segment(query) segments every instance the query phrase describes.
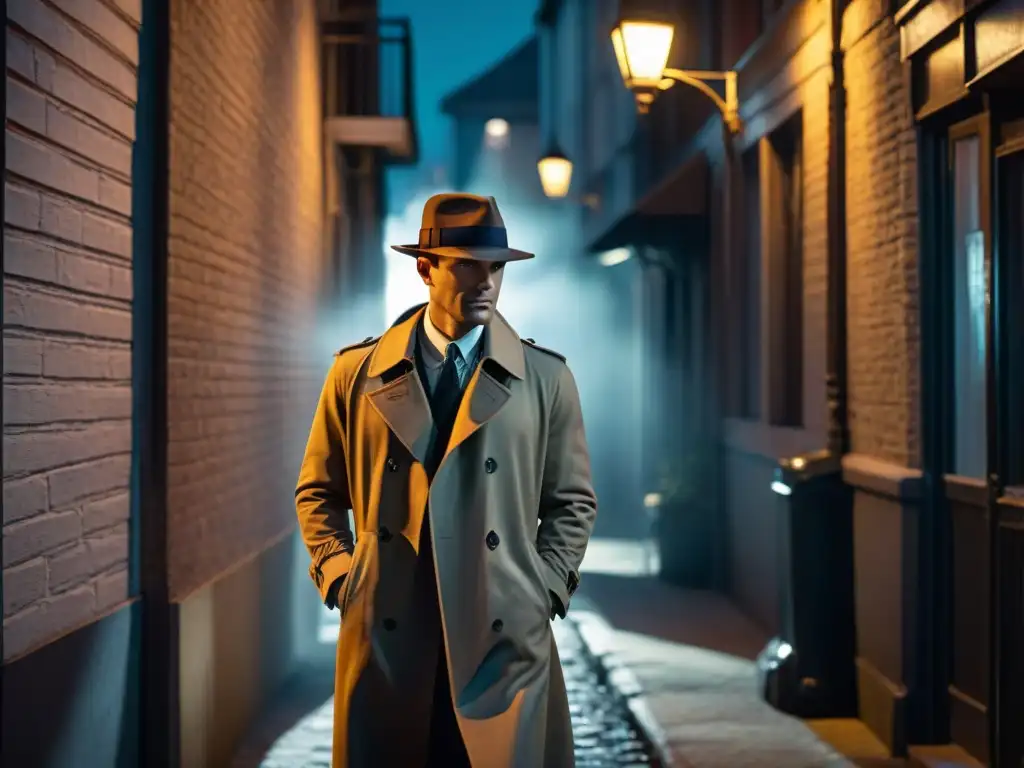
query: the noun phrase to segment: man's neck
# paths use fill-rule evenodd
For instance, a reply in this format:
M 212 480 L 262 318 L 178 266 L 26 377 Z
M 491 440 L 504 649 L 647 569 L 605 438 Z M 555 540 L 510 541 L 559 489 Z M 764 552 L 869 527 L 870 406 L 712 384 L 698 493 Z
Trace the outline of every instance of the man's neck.
M 460 324 L 448 313 L 438 308 L 432 302 L 427 308 L 429 318 L 434 327 L 444 336 L 447 341 L 457 341 L 473 330 L 475 326 L 471 324 Z

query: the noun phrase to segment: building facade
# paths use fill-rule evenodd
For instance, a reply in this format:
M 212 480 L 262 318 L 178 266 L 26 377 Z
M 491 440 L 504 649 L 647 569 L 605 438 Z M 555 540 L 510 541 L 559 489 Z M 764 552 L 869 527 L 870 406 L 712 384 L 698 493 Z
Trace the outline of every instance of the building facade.
M 84 754 L 97 765 L 226 765 L 244 727 L 315 639 L 316 599 L 292 600 L 292 585 L 306 567 L 294 535 L 293 486 L 308 416 L 326 361 L 314 358 L 318 311 L 343 286 L 342 266 L 358 259 L 353 239 L 332 238 L 332 217 L 370 235 L 379 224 L 380 175 L 371 168 L 358 185 L 334 155 L 348 151 L 371 155 L 378 162 L 415 153 L 410 111 L 386 115 L 371 107 L 349 115 L 326 91 L 332 79 L 376 76 L 365 59 L 341 65 L 324 51 L 350 44 L 328 38 L 330 32 L 368 40 L 376 57 L 379 25 L 374 5 L 280 2 L 240 8 L 229 2 L 143 0 L 55 5 L 29 0 L 6 4 L 7 61 L 5 110 L 3 504 L 3 764 L 80 765 Z M 365 121 L 377 123 L 374 143 L 355 135 Z
M 453 158 L 450 181 L 455 189 L 467 189 L 475 185 L 500 182 L 502 195 L 515 205 L 528 205 L 544 199 L 535 164 L 542 151 L 539 128 L 538 106 L 538 45 L 535 37 L 530 37 L 485 71 L 477 75 L 441 100 L 441 112 L 451 118 Z
M 709 99 L 680 84 L 660 94 L 647 115 L 637 117 L 616 69 L 608 32 L 630 3 L 543 2 L 540 17 L 551 41 L 575 35 L 579 49 L 566 45 L 540 81 L 579 91 L 584 104 L 566 112 L 566 130 L 586 138 L 570 153 L 586 251 L 629 247 L 639 260 L 652 314 L 647 335 L 660 354 L 648 375 L 647 410 L 673 417 L 649 420 L 645 443 L 652 454 L 677 457 L 680 474 L 692 476 L 691 446 L 712 459 L 688 504 L 705 524 L 663 534 L 698 533 L 713 555 L 711 581 L 768 631 L 779 636 L 767 693 L 774 703 L 804 716 L 857 716 L 893 755 L 921 754 L 918 745 L 944 745 L 958 760 L 1017 767 L 1024 757 L 1019 725 L 1024 719 L 1021 481 L 1020 349 L 1024 328 L 1019 311 L 1022 63 L 1024 5 L 1010 1 L 953 3 L 802 0 L 661 3 L 677 20 L 671 68 L 736 72 L 742 129 L 730 136 Z

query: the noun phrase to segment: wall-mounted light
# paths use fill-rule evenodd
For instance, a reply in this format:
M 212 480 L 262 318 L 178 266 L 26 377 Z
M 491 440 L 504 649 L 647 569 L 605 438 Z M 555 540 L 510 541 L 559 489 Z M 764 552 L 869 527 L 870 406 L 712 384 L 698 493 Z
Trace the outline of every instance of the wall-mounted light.
M 732 71 L 705 71 L 683 70 L 666 67 L 674 37 L 674 25 L 666 20 L 643 16 L 623 16 L 611 32 L 611 39 L 619 69 L 625 85 L 633 92 L 639 113 L 646 113 L 659 91 L 666 90 L 678 82 L 693 86 L 709 97 L 719 109 L 730 132 L 735 133 L 740 130 L 736 73 Z M 724 95 L 717 94 L 708 81 L 724 81 Z

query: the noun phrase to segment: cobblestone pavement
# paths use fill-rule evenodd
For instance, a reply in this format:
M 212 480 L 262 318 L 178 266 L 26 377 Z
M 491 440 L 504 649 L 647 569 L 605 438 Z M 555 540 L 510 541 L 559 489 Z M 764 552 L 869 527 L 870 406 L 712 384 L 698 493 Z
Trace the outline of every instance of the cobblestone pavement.
M 627 707 L 608 686 L 599 663 L 588 654 L 574 621 L 555 621 L 553 626 L 563 666 L 575 739 L 577 768 L 628 768 L 657 765 L 650 747 L 636 727 Z M 233 762 L 232 768 L 329 768 L 330 762 L 333 699 L 318 697 L 300 682 L 284 693 L 273 711 L 269 712 Z M 258 731 L 284 734 L 271 744 L 266 734 Z

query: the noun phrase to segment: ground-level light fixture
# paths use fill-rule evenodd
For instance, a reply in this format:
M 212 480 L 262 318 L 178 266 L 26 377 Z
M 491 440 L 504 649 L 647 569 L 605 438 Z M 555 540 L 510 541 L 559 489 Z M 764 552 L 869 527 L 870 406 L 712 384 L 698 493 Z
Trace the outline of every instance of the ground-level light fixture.
M 626 247 L 619 247 L 599 253 L 598 261 L 601 266 L 608 267 L 615 266 L 629 260 L 631 256 L 630 248 Z
M 556 146 L 552 146 L 539 160 L 537 166 L 544 194 L 550 198 L 563 198 L 568 194 L 571 183 L 573 165 L 567 156 Z
M 611 33 L 611 39 L 621 75 L 625 84 L 634 94 L 639 112 L 646 114 L 658 93 L 671 87 L 678 82 L 693 86 L 709 97 L 718 107 L 729 130 L 734 133 L 740 130 L 741 124 L 738 113 L 738 99 L 735 72 L 699 71 L 666 68 L 675 32 L 674 25 L 665 19 L 639 15 L 621 17 Z M 716 92 L 707 82 L 724 81 L 724 97 Z

